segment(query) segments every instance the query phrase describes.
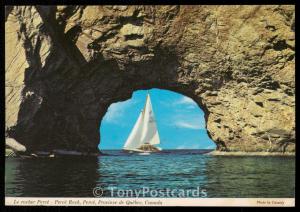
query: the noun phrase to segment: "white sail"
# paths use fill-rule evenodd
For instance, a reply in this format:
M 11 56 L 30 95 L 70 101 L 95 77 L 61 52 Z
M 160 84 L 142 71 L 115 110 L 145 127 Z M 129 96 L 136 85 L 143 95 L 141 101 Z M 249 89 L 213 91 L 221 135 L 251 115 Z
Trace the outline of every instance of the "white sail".
M 159 144 L 160 142 L 155 119 L 151 103 L 150 96 L 148 93 L 146 101 L 146 106 L 144 111 L 144 115 L 142 132 L 141 143 L 143 144 L 147 143 L 152 145 Z
M 124 146 L 125 151 L 126 150 L 135 150 L 139 148 L 142 145 L 147 143 L 152 145 L 159 144 L 160 142 L 159 136 L 153 111 L 152 108 L 150 97 L 149 93 L 147 96 L 146 103 L 144 109 L 140 114 L 137 121 L 134 126 Z
M 141 112 L 130 134 L 123 148 L 129 150 L 135 149 L 139 147 L 140 146 L 141 136 L 142 129 L 143 125 L 142 126 L 143 120 L 143 113 Z

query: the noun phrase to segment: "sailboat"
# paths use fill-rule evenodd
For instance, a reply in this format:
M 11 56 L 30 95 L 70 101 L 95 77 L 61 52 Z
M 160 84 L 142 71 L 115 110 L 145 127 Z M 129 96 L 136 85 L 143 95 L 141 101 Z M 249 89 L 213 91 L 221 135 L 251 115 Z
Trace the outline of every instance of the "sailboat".
M 162 150 L 162 149 L 156 146 L 154 146 L 160 144 L 160 140 L 155 119 L 150 97 L 150 94 L 148 93 L 146 98 L 146 102 L 144 108 L 140 113 L 138 118 L 123 148 L 123 150 L 124 150 L 131 153 L 150 154 L 152 152 L 158 152 Z

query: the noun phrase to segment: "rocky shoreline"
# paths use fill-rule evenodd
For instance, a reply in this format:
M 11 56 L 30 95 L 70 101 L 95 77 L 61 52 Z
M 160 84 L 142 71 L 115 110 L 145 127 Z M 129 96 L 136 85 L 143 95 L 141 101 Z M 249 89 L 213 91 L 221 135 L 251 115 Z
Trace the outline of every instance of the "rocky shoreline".
M 295 152 L 245 152 L 239 151 L 233 152 L 217 151 L 213 151 L 205 154 L 208 154 L 206 155 L 221 156 L 295 156 Z
M 83 152 L 73 151 L 59 150 L 55 150 L 48 152 L 39 151 L 35 152 L 20 152 L 12 150 L 13 149 L 6 148 L 6 152 L 5 156 L 8 157 L 30 158 L 48 158 L 67 157 L 96 157 L 100 155 L 106 155 L 99 151 L 98 153 L 92 152 Z
M 97 153 L 80 153 L 64 152 L 59 152 L 59 151 L 55 153 L 57 154 L 42 154 L 38 153 L 24 154 L 25 153 L 21 154 L 16 153 L 12 154 L 7 154 L 4 156 L 9 157 L 32 158 L 42 158 L 71 157 L 77 157 L 75 158 L 82 157 L 95 157 L 103 155 L 107 155 L 106 154 L 101 152 Z M 284 156 L 295 157 L 295 152 L 245 152 L 239 151 L 231 152 L 219 151 L 216 150 L 209 152 L 203 154 L 217 156 Z M 8 152 L 8 149 L 6 149 L 6 152 Z

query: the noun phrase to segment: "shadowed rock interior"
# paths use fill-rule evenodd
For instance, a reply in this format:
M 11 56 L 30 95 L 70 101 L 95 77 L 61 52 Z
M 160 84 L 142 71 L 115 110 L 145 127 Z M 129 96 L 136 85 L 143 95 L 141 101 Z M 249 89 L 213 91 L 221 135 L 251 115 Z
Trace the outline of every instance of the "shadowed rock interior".
M 24 145 L 28 151 L 61 149 L 94 152 L 98 151 L 100 121 L 112 103 L 129 99 L 135 90 L 157 88 L 172 90 L 192 98 L 204 110 L 208 133 L 221 151 L 284 151 L 291 152 L 295 151 L 295 59 L 294 6 L 289 5 L 249 6 L 139 6 L 6 6 L 5 37 L 5 67 L 6 135 Z

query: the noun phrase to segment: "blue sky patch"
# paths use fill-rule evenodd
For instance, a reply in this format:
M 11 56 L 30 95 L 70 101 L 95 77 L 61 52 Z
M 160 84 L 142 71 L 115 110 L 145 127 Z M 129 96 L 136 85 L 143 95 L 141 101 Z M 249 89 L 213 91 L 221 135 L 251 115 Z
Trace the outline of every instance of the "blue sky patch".
M 182 95 L 178 93 L 166 90 L 156 89 L 151 89 L 149 91 L 160 138 L 161 144 L 159 146 L 164 149 L 211 149 L 215 148 L 214 142 L 208 137 L 205 125 L 204 113 L 194 101 L 190 98 Z M 101 142 L 99 146 L 100 149 L 122 149 L 123 146 L 137 119 L 140 112 L 143 108 L 146 100 L 147 90 L 139 90 L 134 92 L 132 98 L 126 101 L 114 103 L 110 106 L 101 123 L 100 131 L 101 133 Z

